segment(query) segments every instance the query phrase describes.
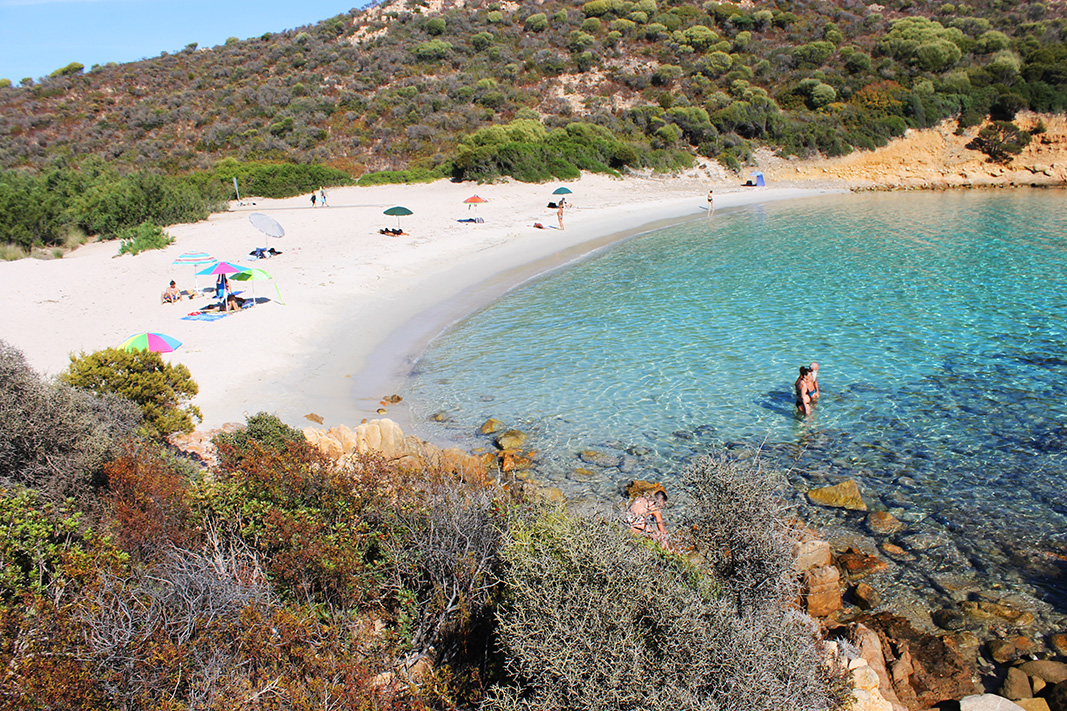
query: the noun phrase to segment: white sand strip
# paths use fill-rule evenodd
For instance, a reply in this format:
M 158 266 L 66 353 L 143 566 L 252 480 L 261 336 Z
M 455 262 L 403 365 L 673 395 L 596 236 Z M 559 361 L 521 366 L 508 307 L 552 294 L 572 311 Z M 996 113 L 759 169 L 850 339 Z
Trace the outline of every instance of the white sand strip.
M 256 200 L 256 206 L 236 206 L 199 223 L 168 228 L 177 240 L 168 249 L 117 258 L 117 242 L 89 244 L 59 260 L 0 263 L 0 337 L 23 351 L 33 367 L 48 375 L 65 370 L 70 352 L 90 352 L 118 344 L 133 333 L 156 330 L 181 340 L 184 346 L 164 358 L 187 365 L 201 388 L 197 399 L 209 428 L 266 409 L 294 426 L 304 426 L 306 412 L 324 416 L 326 425 L 355 424 L 376 411 L 379 398 L 391 393 L 417 353 L 440 330 L 537 273 L 563 265 L 592 250 L 665 221 L 679 221 L 703 216 L 708 182 L 694 177 L 625 178 L 588 175 L 570 184 L 564 230 L 557 229 L 556 213 L 546 207 L 557 184 L 537 185 L 509 182 L 492 185 L 454 184 L 444 180 L 428 185 L 339 188 L 329 191 L 329 207 L 311 207 L 307 196 L 282 200 Z M 194 269 L 170 264 L 181 253 L 199 250 L 228 261 L 267 270 L 275 280 L 254 283 L 255 295 L 271 300 L 214 322 L 186 321 L 180 317 L 211 302 L 209 298 L 162 305 L 159 296 L 171 278 L 182 288 L 192 287 Z M 716 209 L 847 191 L 836 188 L 746 188 L 716 184 Z M 286 237 L 266 241 L 284 254 L 269 260 L 248 261 L 248 252 L 266 240 L 246 219 L 254 211 L 269 214 L 285 227 Z M 407 236 L 382 236 L 377 229 L 398 224 L 382 210 L 399 203 L 415 213 L 399 220 Z M 471 210 L 462 201 L 475 193 L 490 201 Z M 457 223 L 457 219 L 482 216 L 484 224 Z M 232 284 L 251 296 L 251 283 Z M 201 287 L 215 283 L 212 277 L 198 277 Z M 277 303 L 276 284 L 286 305 Z

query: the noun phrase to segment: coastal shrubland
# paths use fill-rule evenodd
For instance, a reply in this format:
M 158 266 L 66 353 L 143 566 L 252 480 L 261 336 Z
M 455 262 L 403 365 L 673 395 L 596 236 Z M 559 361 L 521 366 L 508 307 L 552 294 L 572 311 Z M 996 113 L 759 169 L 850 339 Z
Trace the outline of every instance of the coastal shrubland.
M 1012 121 L 1015 111 L 1058 112 L 1067 107 L 1067 22 L 1063 6 L 1044 3 L 1012 4 L 981 0 L 962 5 L 901 0 L 877 6 L 799 2 L 747 8 L 732 3 L 679 1 L 569 3 L 551 0 L 536 7 L 503 7 L 479 2 L 433 10 L 391 2 L 288 31 L 121 64 L 71 71 L 0 88 L 0 167 L 42 174 L 75 157 L 92 157 L 120 167 L 124 174 L 153 170 L 172 176 L 211 170 L 220 159 L 325 166 L 354 178 L 367 173 L 403 181 L 421 179 L 406 171 L 484 179 L 506 174 L 523 180 L 574 174 L 577 170 L 672 169 L 703 156 L 739 170 L 761 145 L 785 155 L 836 155 L 879 146 L 907 129 L 928 127 L 954 117 L 966 128 L 987 120 Z M 526 118 L 539 121 L 550 134 L 542 141 L 471 148 L 470 135 Z M 625 148 L 611 152 L 556 132 L 573 124 L 598 126 Z M 675 109 L 707 112 L 707 128 L 690 133 L 665 112 Z

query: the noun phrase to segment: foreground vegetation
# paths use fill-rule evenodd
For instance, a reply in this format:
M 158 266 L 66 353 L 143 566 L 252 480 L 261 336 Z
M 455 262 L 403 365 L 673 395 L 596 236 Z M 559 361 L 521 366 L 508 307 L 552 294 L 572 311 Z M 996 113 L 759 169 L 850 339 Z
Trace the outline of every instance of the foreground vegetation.
M 792 609 L 788 532 L 781 523 L 772 475 L 727 459 L 701 459 L 687 473 L 694 508 L 719 525 L 692 541 L 707 561 L 701 568 L 612 522 L 575 518 L 559 508 L 526 500 L 495 480 L 465 478 L 430 468 L 411 471 L 370 456 L 340 466 L 325 460 L 297 432 L 266 413 L 251 417 L 244 429 L 217 437 L 218 463 L 209 467 L 181 456 L 138 425 L 136 405 L 39 380 L 18 352 L 0 343 L 0 524 L 7 533 L 0 545 L 0 662 L 7 671 L 0 685 L 0 707 L 49 709 L 427 708 L 546 709 L 821 709 L 836 705 L 835 677 L 820 664 L 812 622 Z

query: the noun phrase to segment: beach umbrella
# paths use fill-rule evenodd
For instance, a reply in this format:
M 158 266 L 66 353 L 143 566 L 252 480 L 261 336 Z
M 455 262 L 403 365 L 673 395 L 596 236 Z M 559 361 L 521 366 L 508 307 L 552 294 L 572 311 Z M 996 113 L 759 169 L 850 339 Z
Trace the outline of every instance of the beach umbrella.
M 273 280 L 273 276 L 264 270 L 256 268 L 248 268 L 247 270 L 233 275 L 232 279 L 236 281 L 248 281 L 252 282 L 253 295 L 255 295 L 255 281 L 262 280 Z M 279 303 L 285 304 L 280 295 L 280 291 L 275 283 Z
M 213 256 L 201 251 L 191 251 L 182 254 L 172 262 L 172 264 L 199 267 L 209 264 L 213 264 L 217 261 Z M 198 278 L 194 274 L 194 281 L 198 291 L 199 289 Z
M 212 266 L 197 273 L 197 275 L 213 276 L 235 274 L 242 272 L 248 271 L 248 268 L 236 265 L 223 261 L 219 261 Z
M 275 220 L 271 217 L 262 213 L 256 213 L 249 214 L 249 221 L 254 227 L 268 237 L 281 238 L 285 233 L 284 228 Z M 268 244 L 265 238 L 265 249 Z
M 146 332 L 131 336 L 122 343 L 119 348 L 127 351 L 144 350 L 160 353 L 166 353 L 174 351 L 182 345 L 181 342 L 174 338 L 160 333 Z
M 410 215 L 414 213 L 409 209 L 402 206 L 396 206 L 386 209 L 383 214 L 391 216 L 397 216 L 398 220 L 398 229 L 400 229 L 400 217 Z
M 572 194 L 572 192 L 568 187 L 561 186 L 554 190 L 552 194 L 555 195 L 561 195 Z
M 487 203 L 487 200 L 477 195 L 473 195 L 465 200 L 463 202 L 469 206 L 473 205 L 475 208 L 477 214 L 477 206 L 480 204 Z

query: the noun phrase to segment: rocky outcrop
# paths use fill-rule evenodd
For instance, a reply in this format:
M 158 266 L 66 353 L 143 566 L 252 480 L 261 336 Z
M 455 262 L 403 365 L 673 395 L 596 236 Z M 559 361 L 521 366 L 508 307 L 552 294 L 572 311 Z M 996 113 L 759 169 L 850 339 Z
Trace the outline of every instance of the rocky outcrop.
M 484 476 L 488 469 L 486 459 L 452 448 L 443 449 L 413 436 L 406 436 L 398 425 L 390 419 L 379 419 L 365 422 L 353 429 L 343 425 L 324 430 L 309 427 L 302 430 L 305 438 L 328 457 L 339 462 L 355 455 L 377 454 L 388 460 L 409 468 L 428 466 L 436 467 L 465 477 Z
M 894 691 L 901 702 L 910 709 L 928 709 L 942 702 L 954 700 L 980 692 L 975 682 L 972 670 L 949 639 L 919 632 L 906 619 L 886 612 L 858 617 L 856 621 L 878 634 Z

